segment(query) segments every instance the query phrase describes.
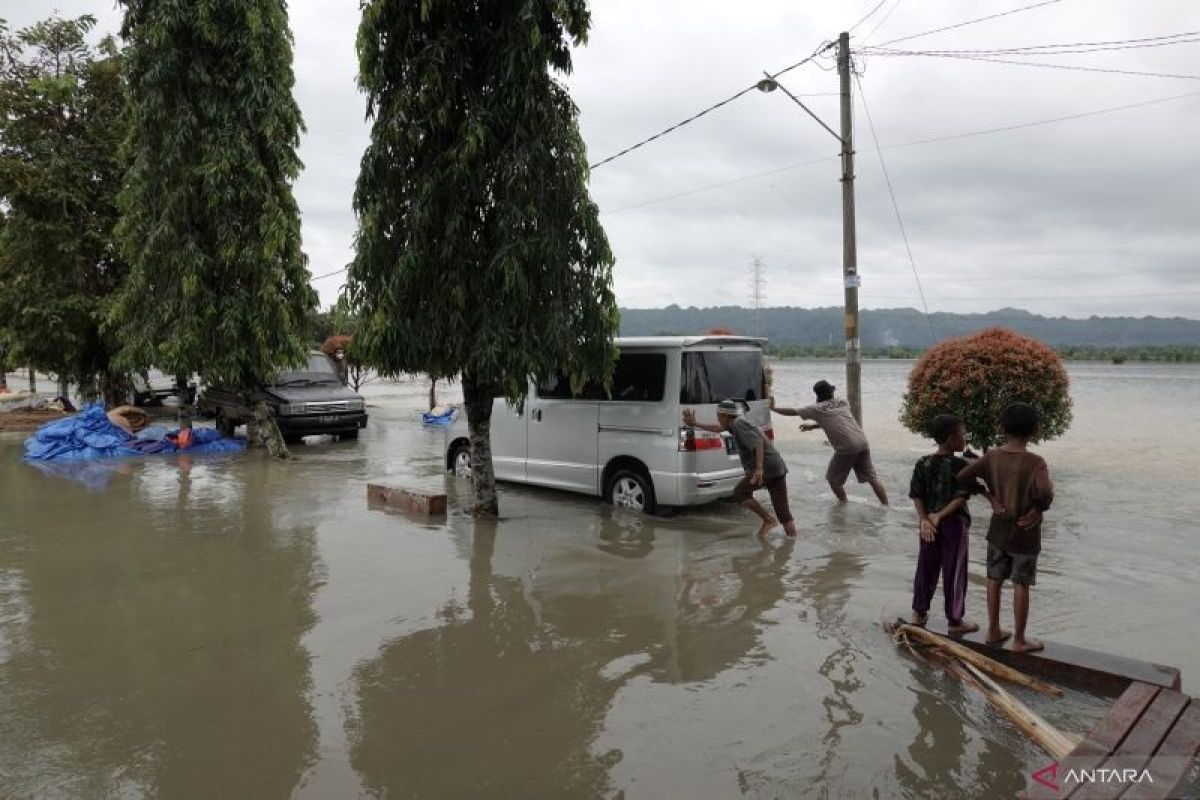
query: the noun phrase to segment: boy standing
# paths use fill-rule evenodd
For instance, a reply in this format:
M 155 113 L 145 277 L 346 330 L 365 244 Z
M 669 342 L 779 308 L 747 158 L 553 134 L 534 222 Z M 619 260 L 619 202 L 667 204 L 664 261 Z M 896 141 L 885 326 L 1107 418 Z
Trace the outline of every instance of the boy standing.
M 977 483 L 970 489 L 958 483 L 957 474 L 968 466 L 968 461 L 955 454 L 966 447 L 966 427 L 959 417 L 949 414 L 935 416 L 930 425 L 930 433 L 938 446 L 937 451 L 918 460 L 912 474 L 909 494 L 918 515 L 920 546 L 913 588 L 913 624 L 922 626 L 927 622 L 929 608 L 941 574 L 948 631 L 951 635 L 960 635 L 978 630 L 978 625 L 964 621 L 967 587 L 968 545 L 971 519 L 967 507 L 969 494 L 983 490 Z
M 989 644 L 998 644 L 1013 636 L 1012 649 L 1017 652 L 1030 652 L 1042 649 L 1043 643 L 1026 637 L 1030 597 L 1029 588 L 1035 583 L 1037 558 L 1040 550 L 1042 512 L 1049 508 L 1053 499 L 1053 488 L 1044 459 L 1028 450 L 1028 441 L 1037 434 L 1039 419 L 1036 409 L 1027 403 L 1014 403 L 1003 411 L 1001 426 L 1008 440 L 1001 448 L 992 450 L 957 473 L 959 482 L 968 484 L 981 477 L 993 497 L 993 514 L 988 533 L 987 582 L 987 599 L 989 626 L 986 639 Z M 999 625 L 1000 596 L 1003 582 L 1011 578 L 1014 586 L 1014 631 L 1011 635 Z
M 733 498 L 763 521 L 757 535 L 762 536 L 782 521 L 787 537 L 797 536 L 796 524 L 790 512 L 786 483 L 787 467 L 779 453 L 758 427 L 741 416 L 737 403 L 725 399 L 717 405 L 717 425 L 697 423 L 693 409 L 684 409 L 682 413 L 684 425 L 716 433 L 728 431 L 736 441 L 745 476 L 735 487 Z M 752 495 L 757 488 L 767 488 L 777 519 L 767 512 Z
M 770 409 L 779 415 L 797 416 L 814 422 L 800 425 L 800 430 L 807 432 L 822 427 L 834 451 L 827 469 L 826 478 L 834 494 L 841 503 L 847 502 L 844 485 L 852 469 L 860 483 L 869 483 L 882 505 L 888 505 L 887 492 L 874 469 L 866 436 L 852 413 L 848 401 L 834 397 L 836 387 L 823 379 L 813 385 L 817 403 L 797 409 L 776 407 L 772 396 Z

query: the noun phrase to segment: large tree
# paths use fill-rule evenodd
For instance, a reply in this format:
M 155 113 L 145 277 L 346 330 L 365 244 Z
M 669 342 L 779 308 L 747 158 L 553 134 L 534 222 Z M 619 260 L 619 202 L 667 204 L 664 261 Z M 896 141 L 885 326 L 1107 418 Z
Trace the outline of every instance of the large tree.
M 305 357 L 308 320 L 317 300 L 301 248 L 299 213 L 291 187 L 302 166 L 296 153 L 303 120 L 294 100 L 291 39 L 284 0 L 205 0 L 198 2 L 123 0 L 130 104 L 129 169 L 121 199 L 120 241 L 131 273 L 111 318 L 126 340 L 122 356 L 133 367 L 155 366 L 173 375 L 199 374 L 206 381 L 241 387 L 250 403 L 254 386 L 282 366 L 298 365 Z M 274 455 L 287 454 L 279 432 L 264 403 L 254 402 L 256 428 Z
M 119 53 L 112 38 L 104 38 L 96 49 L 86 41 L 95 19 L 87 15 L 73 20 L 54 17 L 12 34 L 0 20 L 0 199 L 7 211 L 0 233 L 0 348 L 8 348 L 11 358 L 79 383 L 86 395 L 102 393 L 110 403 L 122 400 L 127 388 L 124 374 L 112 365 L 116 341 L 102 330 L 103 321 L 126 270 L 115 248 L 116 200 L 124 170 L 118 149 L 124 134 L 124 91 Z
M 571 46 L 585 41 L 590 22 L 586 0 L 366 0 L 358 38 L 360 85 L 367 95 L 372 138 L 363 158 L 353 203 L 360 223 L 346 290 L 362 322 L 354 344 L 360 356 L 386 374 L 425 372 L 435 379 L 461 375 L 470 434 L 476 513 L 497 514 L 489 432 L 494 397 L 519 403 L 528 377 L 563 371 L 578 385 L 592 378 L 607 382 L 616 353 L 611 340 L 619 322 L 611 284 L 612 254 L 587 190 L 588 168 L 574 103 L 558 77 L 571 71 Z

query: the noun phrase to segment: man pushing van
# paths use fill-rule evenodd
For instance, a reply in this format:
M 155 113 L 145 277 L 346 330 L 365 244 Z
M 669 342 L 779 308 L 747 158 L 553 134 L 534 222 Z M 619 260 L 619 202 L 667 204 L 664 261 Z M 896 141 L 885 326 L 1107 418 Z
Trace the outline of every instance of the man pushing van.
M 887 491 L 876 474 L 871 458 L 869 445 L 864 432 L 854 417 L 847 400 L 834 398 L 836 387 L 822 379 L 813 386 L 817 403 L 797 409 L 777 407 L 772 396 L 771 409 L 775 413 L 787 416 L 798 416 L 813 422 L 800 425 L 801 432 L 822 428 L 834 450 L 827 469 L 826 478 L 834 494 L 841 503 L 847 502 L 844 485 L 852 469 L 860 483 L 869 483 L 882 504 L 888 505 Z
M 717 406 L 717 425 L 697 423 L 693 409 L 683 409 L 682 416 L 685 425 L 715 433 L 729 432 L 737 444 L 738 452 L 745 474 L 734 490 L 734 499 L 761 519 L 762 523 L 758 532 L 761 537 L 781 522 L 788 536 L 793 537 L 797 535 L 796 525 L 789 508 L 786 483 L 787 467 L 777 450 L 758 427 L 740 415 L 739 405 L 732 400 L 723 400 Z M 764 488 L 768 491 L 775 513 L 773 517 L 752 495 L 757 488 Z

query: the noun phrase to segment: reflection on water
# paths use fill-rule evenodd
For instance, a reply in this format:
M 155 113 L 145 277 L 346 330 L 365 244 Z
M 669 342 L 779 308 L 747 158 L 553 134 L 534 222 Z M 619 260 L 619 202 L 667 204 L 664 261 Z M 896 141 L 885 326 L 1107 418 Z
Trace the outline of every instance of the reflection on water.
M 238 505 L 198 502 L 186 461 L 171 468 L 163 463 L 153 475 L 152 503 L 145 500 L 147 477 L 136 468 L 118 476 L 105 507 L 97 509 L 86 490 L 66 482 L 54 483 L 57 524 L 4 531 L 0 568 L 10 599 L 16 583 L 20 603 L 5 602 L 0 620 L 0 770 L 6 797 L 96 797 L 119 796 L 206 797 L 286 796 L 313 757 L 314 723 L 307 703 L 309 659 L 297 641 L 313 620 L 309 605 L 317 570 L 311 527 L 277 531 L 271 525 L 270 472 L 250 469 L 242 475 L 244 494 Z
M 737 506 L 716 505 L 661 520 L 610 510 L 587 498 L 524 488 L 503 488 L 504 520 L 488 527 L 458 513 L 432 522 L 366 508 L 364 482 L 439 484 L 442 439 L 416 423 L 427 386 L 389 383 L 368 388 L 372 426 L 357 444 L 312 440 L 284 464 L 257 456 L 126 460 L 76 477 L 42 473 L 19 461 L 19 438 L 0 436 L 0 797 L 317 797 L 911 797 L 1012 796 L 1045 758 L 974 693 L 898 651 L 879 629 L 880 616 L 908 608 L 917 543 L 911 508 L 881 508 L 857 486 L 847 507 L 836 507 L 822 478 L 829 451 L 820 441 L 781 424 L 776 440 L 791 469 L 791 501 L 803 532 L 798 542 L 755 539 L 753 521 Z M 1077 423 L 1068 439 L 1045 448 L 1059 491 L 1047 524 L 1031 626 L 1048 638 L 1178 665 L 1193 692 L 1200 661 L 1188 637 L 1163 637 L 1162 629 L 1188 630 L 1200 612 L 1193 538 L 1200 510 L 1195 451 L 1176 445 L 1199 431 L 1193 406 L 1200 370 L 1156 380 L 1156 419 L 1115 427 L 1138 391 L 1123 371 L 1109 377 L 1073 369 Z M 903 495 L 914 459 L 930 446 L 898 428 L 893 415 L 907 365 L 871 363 L 863 371 L 876 467 L 897 498 Z M 1062 729 L 1082 733 L 1104 711 L 1104 700 L 1068 696 L 1039 711 Z M 775 369 L 778 392 L 799 399 L 830 364 L 786 363 Z M 968 615 L 983 615 L 982 560 L 986 513 L 977 503 Z

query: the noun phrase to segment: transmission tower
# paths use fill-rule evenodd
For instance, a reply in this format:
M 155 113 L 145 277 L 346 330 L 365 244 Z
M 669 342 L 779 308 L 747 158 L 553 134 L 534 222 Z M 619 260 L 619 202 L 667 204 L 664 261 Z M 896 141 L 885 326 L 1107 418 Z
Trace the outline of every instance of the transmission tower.
M 765 305 L 765 299 L 766 277 L 767 267 L 760 257 L 754 256 L 749 264 L 750 280 L 750 303 L 753 314 L 754 335 L 763 336 L 763 327 L 761 317 L 761 310 Z

